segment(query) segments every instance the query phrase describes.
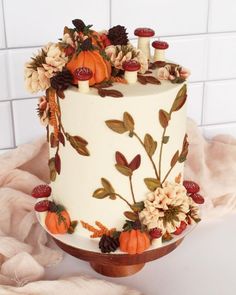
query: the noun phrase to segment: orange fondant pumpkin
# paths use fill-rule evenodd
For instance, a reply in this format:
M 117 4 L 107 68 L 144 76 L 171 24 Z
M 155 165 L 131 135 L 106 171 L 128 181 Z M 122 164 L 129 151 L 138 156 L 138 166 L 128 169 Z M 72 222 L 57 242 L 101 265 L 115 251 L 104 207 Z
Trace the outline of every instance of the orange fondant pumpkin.
M 105 60 L 97 50 L 89 50 L 85 51 L 81 51 L 78 55 L 74 54 L 70 61 L 66 64 L 67 69 L 71 72 L 74 78 L 73 83 L 77 85 L 78 81 L 74 75 L 75 70 L 78 68 L 82 67 L 86 67 L 90 69 L 93 73 L 93 77 L 89 80 L 89 85 L 91 86 L 95 84 L 96 83 L 100 83 L 104 81 L 105 80 L 109 80 L 111 75 L 111 66 L 109 62 Z
M 145 232 L 141 232 L 141 231 L 137 229 L 137 230 L 132 229 L 131 231 L 125 231 L 121 233 L 119 238 L 120 246 L 120 250 L 129 254 L 140 254 L 144 252 L 150 245 L 150 240 L 148 234 Z
M 46 216 L 45 223 L 46 226 L 49 231 L 53 234 L 63 234 L 67 232 L 70 226 L 71 222 L 70 217 L 67 211 L 65 210 L 63 210 L 59 212 L 54 212 L 48 211 Z

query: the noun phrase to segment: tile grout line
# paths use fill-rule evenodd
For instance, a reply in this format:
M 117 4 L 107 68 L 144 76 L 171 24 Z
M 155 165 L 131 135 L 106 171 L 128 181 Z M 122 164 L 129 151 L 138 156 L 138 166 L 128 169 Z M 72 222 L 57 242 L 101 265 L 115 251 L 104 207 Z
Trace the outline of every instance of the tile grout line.
M 3 21 L 4 31 L 5 45 L 6 49 L 8 49 L 7 38 L 6 28 L 5 13 L 4 0 L 1 0 L 2 11 Z
M 112 24 L 112 0 L 109 0 L 109 28 L 111 28 Z
M 11 100 L 10 105 L 11 119 L 12 126 L 13 140 L 14 148 L 16 148 L 16 140 L 15 133 L 16 135 L 15 131 L 15 128 L 14 119 L 13 104 Z
M 211 0 L 208 0 L 207 9 L 207 20 L 206 29 L 207 35 L 209 32 L 209 24 L 210 14 L 211 4 Z
M 212 35 L 227 34 L 232 34 L 236 33 L 236 30 L 232 31 L 228 31 L 214 32 L 194 33 L 190 34 L 166 35 L 160 35 L 152 37 L 154 38 L 174 38 L 176 37 L 180 38 L 187 37 L 206 36 Z M 12 50 L 29 49 L 40 48 L 44 46 L 42 45 L 33 45 L 31 46 L 19 46 L 14 47 L 0 48 L 0 51 L 8 50 Z M 110 18 L 109 23 L 111 27 L 112 22 L 111 21 L 111 7 L 110 9 Z M 130 38 L 130 41 L 134 41 L 138 39 L 136 38 Z

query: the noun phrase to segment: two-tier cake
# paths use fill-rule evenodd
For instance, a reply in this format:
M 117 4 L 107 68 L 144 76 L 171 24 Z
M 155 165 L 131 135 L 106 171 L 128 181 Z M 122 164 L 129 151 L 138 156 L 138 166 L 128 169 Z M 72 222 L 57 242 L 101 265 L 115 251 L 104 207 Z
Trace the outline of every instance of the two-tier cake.
M 76 18 L 73 22 L 73 28 L 65 27 L 63 36 L 58 43 L 48 43 L 25 67 L 25 80 L 27 88 L 33 93 L 45 89 L 46 95 L 40 98 L 38 109 L 40 120 L 46 127 L 50 152 L 49 165 L 51 181 L 51 187 L 44 185 L 35 188 L 31 194 L 36 198 L 45 198 L 36 203 L 35 210 L 42 213 L 41 218 L 48 231 L 54 235 L 64 234 L 68 235 L 68 243 L 78 248 L 95 251 L 135 254 L 159 247 L 166 241 L 181 233 L 188 227 L 200 220 L 198 205 L 204 201 L 199 192 L 199 186 L 195 183 L 188 181 L 183 182 L 183 167 L 188 151 L 188 143 L 186 133 L 186 107 L 188 70 L 179 65 L 165 60 L 165 52 L 169 46 L 165 41 L 152 40 L 153 53 L 150 53 L 150 38 L 155 36 L 155 32 L 148 28 L 139 28 L 134 31 L 138 39 L 138 48 L 134 47 L 128 39 L 126 29 L 122 26 L 118 25 L 106 31 L 97 32 Z

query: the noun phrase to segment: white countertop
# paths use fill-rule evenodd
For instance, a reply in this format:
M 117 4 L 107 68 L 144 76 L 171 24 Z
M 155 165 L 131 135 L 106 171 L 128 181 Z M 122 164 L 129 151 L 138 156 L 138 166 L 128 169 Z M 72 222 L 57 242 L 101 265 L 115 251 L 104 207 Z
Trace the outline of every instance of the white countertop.
M 63 275 L 75 275 L 84 274 L 122 284 L 138 289 L 146 295 L 183 295 L 187 294 L 196 295 L 236 295 L 236 214 L 209 221 L 203 221 L 197 226 L 193 232 L 188 235 L 180 246 L 170 254 L 152 262 L 146 264 L 144 268 L 138 273 L 130 277 L 122 278 L 108 278 L 98 274 L 91 269 L 88 263 L 66 254 L 62 263 L 47 270 L 47 279 L 55 279 Z

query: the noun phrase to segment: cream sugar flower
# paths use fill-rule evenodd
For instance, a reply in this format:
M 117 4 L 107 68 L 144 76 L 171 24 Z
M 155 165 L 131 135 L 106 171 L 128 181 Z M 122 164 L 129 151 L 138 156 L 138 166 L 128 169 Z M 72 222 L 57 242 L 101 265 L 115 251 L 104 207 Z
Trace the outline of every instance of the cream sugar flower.
M 117 46 L 111 45 L 106 47 L 105 50 L 106 54 L 110 59 L 112 66 L 118 69 L 119 69 L 123 70 L 122 65 L 124 62 L 132 59 L 138 61 L 141 65 L 140 73 L 145 73 L 148 69 L 148 63 L 146 58 L 142 51 L 136 48 L 131 44 L 127 44 L 129 45 L 115 45 Z
M 25 75 L 25 85 L 28 91 L 35 93 L 41 90 L 47 90 L 50 86 L 50 78 L 54 76 L 56 73 L 61 72 L 66 63 L 67 63 L 68 59 L 65 55 L 65 53 L 61 51 L 57 44 L 52 43 L 48 43 L 39 53 L 39 54 L 35 56 L 31 62 L 26 63 L 24 75 Z
M 181 221 L 186 220 L 187 214 L 190 210 L 190 201 L 184 186 L 180 184 L 168 182 L 165 182 L 162 188 L 157 188 L 156 191 L 147 195 L 147 198 L 144 202 L 145 208 L 140 212 L 139 216 L 142 223 L 147 226 L 149 230 L 155 228 L 159 228 L 162 230 L 162 234 L 169 233 L 173 233 L 180 225 Z
M 175 65 L 174 67 L 169 64 L 168 64 L 163 67 L 159 68 L 157 71 L 157 78 L 160 80 L 173 80 L 177 78 L 181 78 L 186 79 L 190 76 L 190 71 L 186 68 Z

